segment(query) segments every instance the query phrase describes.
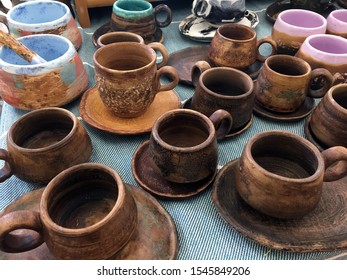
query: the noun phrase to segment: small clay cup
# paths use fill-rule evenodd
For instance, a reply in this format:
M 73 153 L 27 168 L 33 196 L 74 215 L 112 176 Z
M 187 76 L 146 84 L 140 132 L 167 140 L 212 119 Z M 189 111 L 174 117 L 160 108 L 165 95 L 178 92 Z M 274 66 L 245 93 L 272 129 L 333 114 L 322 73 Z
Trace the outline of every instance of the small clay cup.
M 218 28 L 210 44 L 208 55 L 209 59 L 217 66 L 230 67 L 243 70 L 254 64 L 257 61 L 263 62 L 267 58 L 260 53 L 259 48 L 262 44 L 267 43 L 271 45 L 272 49 L 270 55 L 277 53 L 277 46 L 275 41 L 268 37 L 257 40 L 257 35 L 254 29 L 245 25 L 234 23 L 222 25 Z
M 243 71 L 227 67 L 216 67 L 212 68 L 206 61 L 199 61 L 192 67 L 192 81 L 195 86 L 195 91 L 191 101 L 191 108 L 202 113 L 207 116 L 209 116 L 218 109 L 223 109 L 230 113 L 233 119 L 232 130 L 238 129 L 248 123 L 252 116 L 254 104 L 254 84 L 250 76 L 243 72 Z
M 340 10 L 335 10 L 330 13 L 327 18 L 327 28 L 326 33 L 331 34 L 343 37 L 343 38 L 347 38 L 347 10 L 345 9 L 338 9 Z
M 150 40 L 156 32 L 157 28 L 167 27 L 172 21 L 172 11 L 168 6 L 164 4 L 160 4 L 153 8 L 152 4 L 147 1 L 143 0 L 134 0 L 130 1 L 126 0 L 118 0 L 113 3 L 111 22 L 111 27 L 112 31 L 123 31 L 132 32 L 137 34 L 141 36 L 146 41 L 152 41 Z M 163 17 L 158 14 L 165 15 L 164 20 L 159 20 Z
M 71 166 L 88 161 L 92 152 L 92 147 L 91 140 L 85 129 L 74 114 L 65 109 L 52 107 L 34 110 L 26 114 L 16 121 L 11 127 L 7 135 L 7 150 L 0 148 L 0 159 L 5 161 L 5 165 L 0 171 L 0 183 L 13 175 L 24 181 L 39 183 L 48 183 L 55 176 L 62 171 Z
M 145 113 L 148 108 L 152 103 L 157 93 L 161 91 L 167 91 L 172 89 L 179 83 L 179 77 L 176 69 L 170 66 L 163 66 L 167 63 L 168 55 L 166 48 L 161 43 L 152 43 L 148 45 L 131 42 L 121 42 L 123 43 L 110 44 L 96 50 L 93 57 L 95 69 L 95 78 L 101 99 L 105 106 L 117 116 L 123 118 L 128 118 L 137 117 Z M 171 80 L 166 84 L 162 84 L 160 80 L 163 76 L 168 76 Z M 162 61 L 157 63 L 157 59 L 156 50 L 162 54 Z
M 347 132 L 346 128 L 347 120 L 347 84 L 340 84 L 332 87 L 314 109 L 312 112 L 309 123 L 309 126 L 314 136 L 322 143 L 328 147 L 338 146 L 342 146 L 347 147 Z
M 299 49 L 295 56 L 303 59 L 309 63 L 312 69 L 319 68 L 324 68 L 328 70 L 333 74 L 336 81 L 341 82 L 345 82 L 347 75 L 347 39 L 340 36 L 329 34 L 317 34 L 315 35 L 311 35 L 307 37 Z
M 321 68 L 312 70 L 309 64 L 300 58 L 288 55 L 282 55 L 278 54 L 267 58 L 263 66 L 255 83 L 255 91 L 256 101 L 260 103 L 263 107 L 275 112 L 281 112 L 286 113 L 293 112 L 301 106 L 307 96 L 315 98 L 319 98 L 323 96 L 333 84 L 334 78 L 328 70 Z M 319 77 L 321 83 L 316 90 L 316 87 L 311 87 Z
M 79 49 L 82 43 L 82 37 L 77 25 L 77 24 L 72 15 L 69 7 L 64 3 L 57 1 L 42 1 L 26 1 L 14 6 L 7 12 L 6 16 L 0 14 L 0 22 L 7 26 L 9 33 L 17 38 L 29 35 L 40 34 L 54 34 L 62 36 L 70 40 L 76 49 Z
M 327 27 L 327 20 L 321 15 L 315 12 L 307 10 L 301 9 L 289 9 L 281 12 L 278 16 L 275 22 L 273 27 L 271 36 L 273 40 L 277 43 L 277 50 L 279 54 L 286 54 L 293 55 L 297 52 L 301 45 L 308 36 L 315 34 L 325 34 Z
M 21 210 L 8 213 L 0 218 L 0 249 L 5 252 L 16 253 L 30 250 L 45 242 L 52 255 L 59 259 L 108 259 L 121 250 L 131 237 L 137 224 L 137 215 L 136 204 L 131 194 L 127 189 L 116 171 L 102 164 L 94 163 L 84 163 L 69 168 L 59 174 L 51 180 L 43 192 L 40 203 L 38 212 L 30 210 Z M 14 246 L 10 241 L 11 232 L 18 229 L 32 229 L 28 233 L 17 236 L 18 246 Z
M 320 153 L 318 149 L 311 143 L 302 137 L 287 131 L 268 131 L 259 133 L 250 138 L 243 150 L 242 154 L 239 160 L 239 166 L 236 173 L 236 187 L 238 192 L 243 200 L 252 207 L 262 213 L 274 217 L 284 219 L 299 218 L 311 212 L 316 206 L 321 198 L 323 183 L 325 181 L 334 181 L 344 177 L 347 173 L 347 149 L 340 146 L 333 147 Z
M 96 43 L 97 47 L 98 48 L 102 47 L 102 46 L 114 43 L 125 42 L 135 42 L 139 43 L 144 44 L 144 42 L 143 38 L 139 35 L 131 32 L 120 31 L 118 32 L 112 32 L 106 33 L 102 35 L 98 38 Z
M 149 146 L 149 153 L 150 157 L 149 162 L 154 170 L 164 179 L 176 183 L 191 183 L 199 181 L 215 173 L 217 166 L 218 157 L 217 144 L 217 138 L 221 140 L 227 135 L 232 125 L 232 119 L 229 113 L 223 110 L 218 110 L 212 114 L 209 118 L 202 114 L 196 111 L 188 109 L 178 109 L 169 111 L 158 118 L 153 127 L 151 132 Z

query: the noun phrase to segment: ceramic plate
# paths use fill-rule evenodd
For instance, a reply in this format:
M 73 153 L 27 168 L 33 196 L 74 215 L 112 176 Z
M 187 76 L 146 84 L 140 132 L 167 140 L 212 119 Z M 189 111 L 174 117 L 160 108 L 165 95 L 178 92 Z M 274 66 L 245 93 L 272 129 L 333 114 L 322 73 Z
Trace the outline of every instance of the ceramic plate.
M 161 198 L 174 199 L 181 199 L 194 196 L 198 194 L 208 188 L 214 180 L 215 174 L 212 174 L 208 177 L 198 182 L 183 184 L 170 182 L 164 179 L 157 174 L 151 167 L 149 163 L 149 157 L 148 153 L 149 141 L 147 141 L 140 145 L 134 154 L 132 161 L 132 170 L 134 177 L 137 182 L 143 189 L 156 196 Z
M 238 161 L 235 160 L 228 163 L 219 171 L 213 184 L 212 195 L 214 204 L 220 216 L 231 228 L 250 239 L 264 246 L 274 249 L 298 252 L 330 251 L 343 249 L 347 249 L 347 190 L 346 186 L 347 182 L 347 176 L 337 181 L 323 184 L 322 198 L 317 206 L 312 212 L 300 219 L 285 220 L 273 218 L 262 214 L 250 207 L 242 200 L 237 191 L 235 185 L 235 172 L 238 166 Z
M 180 22 L 179 26 L 179 30 L 181 34 L 193 40 L 203 42 L 210 42 L 214 36 L 217 29 L 220 25 L 213 24 L 203 19 L 204 18 L 196 17 L 193 13 Z M 236 23 L 241 24 L 255 28 L 259 22 L 259 19 L 256 13 L 252 11 L 246 11 L 245 17 L 240 21 Z
M 79 110 L 81 116 L 84 121 L 90 125 L 98 129 L 112 133 L 126 135 L 132 135 L 150 132 L 154 123 L 159 116 L 168 111 L 173 109 L 177 109 L 181 107 L 180 99 L 174 90 L 159 92 L 156 96 L 153 102 L 144 114 L 135 118 L 119 118 L 106 108 L 101 99 L 96 85 L 84 93 L 81 100 Z
M 272 120 L 288 122 L 291 122 L 298 121 L 304 118 L 310 114 L 314 107 L 315 102 L 314 98 L 308 97 L 307 96 L 304 102 L 296 111 L 288 113 L 279 113 L 272 111 L 269 110 L 263 107 L 260 103 L 256 101 L 254 107 L 254 113 L 259 116 Z
M 178 242 L 176 226 L 171 217 L 155 198 L 140 188 L 127 184 L 128 188 L 136 201 L 138 214 L 138 222 L 137 233 L 122 250 L 112 257 L 112 259 L 129 260 L 134 260 L 143 259 L 141 260 L 158 259 L 162 260 L 169 259 L 176 259 L 178 252 Z M 39 202 L 44 189 L 45 188 L 41 188 L 24 195 L 4 209 L 0 216 L 7 213 L 18 210 L 39 210 Z M 45 260 L 54 259 L 44 242 L 41 246 L 24 253 L 5 253 L 0 251 L 0 260 L 9 259 L 20 259 L 24 260 L 31 259 Z

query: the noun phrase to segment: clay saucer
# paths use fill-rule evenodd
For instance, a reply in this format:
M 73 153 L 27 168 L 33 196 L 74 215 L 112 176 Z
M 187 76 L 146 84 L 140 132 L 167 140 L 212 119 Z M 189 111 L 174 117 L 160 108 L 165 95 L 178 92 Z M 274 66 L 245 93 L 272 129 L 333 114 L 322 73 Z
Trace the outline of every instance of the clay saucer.
M 308 116 L 305 121 L 304 128 L 304 133 L 307 139 L 313 144 L 321 151 L 322 151 L 328 148 L 327 146 L 319 141 L 313 133 L 310 127 L 310 122 L 311 116 Z
M 296 111 L 288 113 L 280 113 L 269 110 L 263 107 L 259 102 L 255 101 L 254 108 L 254 113 L 259 116 L 272 120 L 290 122 L 298 121 L 304 118 L 310 114 L 314 107 L 315 103 L 314 98 L 308 97 L 307 96 L 304 102 Z
M 337 2 L 341 7 L 346 8 L 347 8 L 347 1 L 345 0 L 338 0 Z
M 97 87 L 95 86 L 85 92 L 82 97 L 79 108 L 80 115 L 84 121 L 93 127 L 105 131 L 116 134 L 131 135 L 150 132 L 153 125 L 157 118 L 166 112 L 173 109 L 177 109 L 181 107 L 180 100 L 178 96 L 174 90 L 159 92 L 147 111 L 141 116 L 134 118 L 119 118 L 106 108 L 99 95 Z
M 177 70 L 179 74 L 180 82 L 185 84 L 192 85 L 191 71 L 196 62 L 201 61 L 207 61 L 213 68 L 214 66 L 213 62 L 209 59 L 208 54 L 209 45 L 204 45 L 202 46 L 196 46 L 185 48 L 181 50 L 171 53 L 168 60 L 167 65 L 173 66 Z M 263 64 L 263 63 L 257 61 L 252 65 L 248 68 L 243 71 L 253 79 L 256 79 Z
M 243 133 L 244 132 L 250 127 L 253 122 L 254 117 L 252 113 L 251 119 L 246 123 L 246 124 L 241 127 L 237 129 L 231 129 L 227 135 L 226 134 L 225 138 L 229 138 Z M 183 102 L 183 108 L 186 109 L 191 109 L 191 97 Z
M 97 41 L 100 36 L 107 33 L 112 32 L 111 27 L 111 22 L 109 21 L 101 26 L 97 29 L 95 31 L 92 36 L 92 42 L 95 47 L 97 47 Z M 145 40 L 145 44 L 148 44 L 153 42 L 157 42 L 162 43 L 164 39 L 164 37 L 161 29 L 159 28 L 158 27 L 153 35 L 153 36 Z
M 198 194 L 203 191 L 210 186 L 213 181 L 216 174 L 212 174 L 207 178 L 195 183 L 189 183 L 185 184 L 175 183 L 167 181 L 158 175 L 151 167 L 149 163 L 149 157 L 148 153 L 149 141 L 146 141 L 138 147 L 134 154 L 132 161 L 132 171 L 135 179 L 140 186 L 145 190 L 156 196 L 161 198 L 174 199 L 181 199 L 197 195 Z
M 237 191 L 235 185 L 235 173 L 238 167 L 238 160 L 233 160 L 226 164 L 218 173 L 214 182 L 212 192 L 213 202 L 217 211 L 221 217 L 231 228 L 250 239 L 264 246 L 274 249 L 298 252 L 331 251 L 347 248 L 347 191 L 346 187 L 347 181 L 347 176 L 337 181 L 323 184 L 322 198 L 317 206 L 312 212 L 300 219 L 285 220 L 273 218 L 262 214 L 250 207 L 242 200 Z
M 139 188 L 131 185 L 126 184 L 137 204 L 138 220 L 137 234 L 134 235 L 126 246 L 110 259 L 131 260 L 135 260 L 144 259 L 142 260 L 157 259 L 163 260 L 168 259 L 176 259 L 178 252 L 178 242 L 176 226 L 171 217 L 155 198 L 146 192 Z M 35 210 L 39 209 L 39 202 L 44 189 L 45 188 L 41 188 L 24 195 L 4 209 L 0 216 L 13 211 L 28 209 Z M 23 253 L 5 253 L 0 251 L 0 259 L 22 259 L 20 260 L 34 259 L 41 260 L 54 259 L 54 257 L 50 252 L 44 242 L 40 247 Z M 16 235 L 14 231 L 11 235 Z

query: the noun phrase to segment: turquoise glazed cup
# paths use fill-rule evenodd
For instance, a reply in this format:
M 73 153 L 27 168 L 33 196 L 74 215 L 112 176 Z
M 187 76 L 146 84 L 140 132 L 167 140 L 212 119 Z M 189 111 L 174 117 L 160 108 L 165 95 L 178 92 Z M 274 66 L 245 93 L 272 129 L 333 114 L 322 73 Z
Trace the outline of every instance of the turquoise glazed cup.
M 111 21 L 111 27 L 112 31 L 123 31 L 132 32 L 142 36 L 145 41 L 151 40 L 159 28 L 168 26 L 172 20 L 172 11 L 168 6 L 164 4 L 160 4 L 153 8 L 152 4 L 144 0 L 117 0 L 113 5 Z M 160 13 L 164 15 L 164 21 L 161 21 L 156 17 Z
M 79 56 L 72 43 L 64 37 L 52 34 L 37 34 L 19 38 L 18 40 L 30 49 L 46 60 L 48 62 L 37 64 L 30 64 L 7 46 L 0 47 L 0 94 L 4 101 L 16 108 L 28 110 L 51 106 L 61 106 L 70 102 L 76 98 L 85 90 L 88 85 L 88 77 L 82 61 Z
M 2 15 L 0 17 L 0 21 L 6 25 L 10 33 L 16 38 L 36 34 L 54 34 L 63 36 L 71 41 L 76 49 L 79 49 L 82 43 L 82 37 L 78 29 L 76 22 L 73 17 L 68 6 L 65 4 L 58 1 L 29 1 L 17 5 L 11 8 L 8 12 L 6 16 Z

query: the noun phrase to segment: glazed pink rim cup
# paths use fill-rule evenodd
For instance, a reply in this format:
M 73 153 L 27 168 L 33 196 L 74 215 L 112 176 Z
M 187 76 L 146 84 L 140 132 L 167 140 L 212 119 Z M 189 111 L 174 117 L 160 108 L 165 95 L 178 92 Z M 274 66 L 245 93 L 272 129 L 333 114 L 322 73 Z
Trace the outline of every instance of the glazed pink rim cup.
M 290 9 L 281 12 L 278 16 L 274 24 L 272 31 L 272 37 L 277 44 L 279 51 L 280 52 L 294 55 L 306 38 L 311 35 L 318 34 L 323 34 L 326 32 L 327 24 L 327 20 L 321 15 L 315 12 L 307 10 L 301 9 Z
M 340 10 L 336 10 L 331 12 L 327 18 L 327 28 L 326 32 L 329 34 L 332 34 L 347 38 L 347 11 L 346 9 L 342 9 Z

